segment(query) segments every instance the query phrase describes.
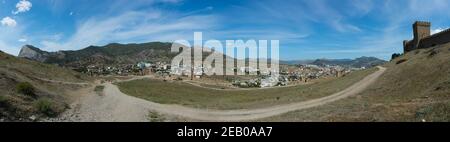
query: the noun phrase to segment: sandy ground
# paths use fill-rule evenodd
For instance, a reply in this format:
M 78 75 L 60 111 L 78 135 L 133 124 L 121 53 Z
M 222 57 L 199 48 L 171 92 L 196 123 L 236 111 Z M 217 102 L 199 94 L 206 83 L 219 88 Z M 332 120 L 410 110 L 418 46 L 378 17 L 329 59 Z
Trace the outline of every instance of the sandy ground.
M 147 116 L 150 111 L 165 115 L 186 118 L 186 120 L 199 121 L 246 121 L 264 118 L 278 115 L 289 112 L 318 106 L 339 100 L 359 93 L 366 89 L 371 84 L 375 82 L 377 78 L 381 76 L 386 69 L 380 66 L 378 71 L 366 77 L 360 81 L 341 91 L 322 98 L 301 102 L 256 109 L 224 110 L 212 110 L 192 108 L 178 105 L 173 105 L 161 104 L 133 97 L 125 94 L 120 91 L 117 86 L 110 83 L 104 83 L 105 88 L 103 94 L 104 95 L 99 95 L 89 89 L 80 90 L 78 93 L 86 94 L 79 98 L 72 106 L 72 108 L 64 113 L 58 118 L 49 121 L 86 121 L 90 122 L 94 121 L 107 122 L 140 122 L 149 121 Z M 142 77 L 138 77 L 137 79 L 142 79 Z

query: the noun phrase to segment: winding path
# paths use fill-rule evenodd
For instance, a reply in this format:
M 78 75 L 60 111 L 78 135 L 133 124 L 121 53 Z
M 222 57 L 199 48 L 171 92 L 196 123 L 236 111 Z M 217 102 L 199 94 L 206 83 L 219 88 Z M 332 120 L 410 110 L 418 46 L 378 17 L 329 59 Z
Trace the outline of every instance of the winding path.
M 199 121 L 245 121 L 259 119 L 274 116 L 293 111 L 315 107 L 339 100 L 359 93 L 366 89 L 369 85 L 373 83 L 384 73 L 386 69 L 378 66 L 379 70 L 367 76 L 358 82 L 347 88 L 341 91 L 325 97 L 296 103 L 274 106 L 265 108 L 253 109 L 227 110 L 212 110 L 192 108 L 179 105 L 160 104 L 127 95 L 121 92 L 118 87 L 110 83 L 105 83 L 104 96 L 93 95 L 89 95 L 84 98 L 76 109 L 69 114 L 73 117 L 76 112 L 75 120 L 70 118 L 66 121 L 148 121 L 146 116 L 150 111 L 154 111 L 163 114 L 181 117 Z

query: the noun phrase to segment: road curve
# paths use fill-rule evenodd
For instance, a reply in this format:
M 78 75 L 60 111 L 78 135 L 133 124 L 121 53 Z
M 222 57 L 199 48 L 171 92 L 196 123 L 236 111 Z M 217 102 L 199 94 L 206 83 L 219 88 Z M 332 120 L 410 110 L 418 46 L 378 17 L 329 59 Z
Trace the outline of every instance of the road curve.
M 358 82 L 347 88 L 341 91 L 325 97 L 296 103 L 274 106 L 266 108 L 252 109 L 228 110 L 212 110 L 192 108 L 178 105 L 161 104 L 133 97 L 125 94 L 120 91 L 118 87 L 110 83 L 105 84 L 105 90 L 104 88 L 105 97 L 110 97 L 109 101 L 114 99 L 116 104 L 110 104 L 116 106 L 120 111 L 115 110 L 111 112 L 113 116 L 122 117 L 124 116 L 131 117 L 135 115 L 143 116 L 139 113 L 149 113 L 145 110 L 152 110 L 164 114 L 180 116 L 194 120 L 205 121 L 246 121 L 274 116 L 293 111 L 310 108 L 322 105 L 342 99 L 360 93 L 377 80 L 386 70 L 384 67 L 378 67 L 379 70 L 367 76 Z M 127 119 L 114 119 L 118 121 L 134 121 L 142 118 L 131 119 Z

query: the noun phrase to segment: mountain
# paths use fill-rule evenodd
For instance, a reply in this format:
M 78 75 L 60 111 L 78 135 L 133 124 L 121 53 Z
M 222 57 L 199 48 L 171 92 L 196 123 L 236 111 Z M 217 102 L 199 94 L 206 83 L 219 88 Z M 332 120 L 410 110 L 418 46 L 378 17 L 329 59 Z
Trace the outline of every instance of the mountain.
M 309 64 L 315 61 L 316 60 L 280 60 L 280 64 L 292 65 L 305 64 Z
M 19 54 L 19 57 L 27 58 L 29 59 L 38 61 L 43 62 L 50 56 L 50 53 L 48 52 L 43 51 L 38 48 L 35 47 L 31 45 L 26 45 L 24 46 L 23 46 Z
M 160 62 L 169 62 L 177 53 L 170 53 L 171 43 L 155 42 L 149 42 L 151 43 L 135 44 L 121 44 L 115 43 L 109 44 L 105 46 L 90 46 L 86 48 L 80 50 L 72 51 L 67 51 L 49 52 L 43 51 L 33 46 L 29 45 L 25 45 L 20 52 L 18 56 L 21 57 L 31 59 L 36 61 L 68 67 L 75 67 L 95 65 L 128 64 L 133 64 L 140 61 Z
M 158 62 L 170 62 L 172 58 L 179 54 L 170 52 L 171 47 L 171 43 L 155 42 L 149 42 L 151 43 L 133 44 L 124 44 L 114 43 L 103 46 L 90 46 L 81 50 L 71 51 L 48 52 L 40 50 L 40 49 L 30 45 L 25 45 L 19 53 L 19 57 L 27 58 L 36 61 L 68 67 L 76 68 L 90 66 L 118 65 L 125 64 L 134 64 L 141 61 Z M 280 61 L 281 64 L 312 64 L 321 66 L 332 65 L 336 65 L 359 68 L 362 67 L 371 67 L 385 63 L 384 61 L 374 57 L 362 57 L 355 59 L 328 59 L 306 60 L 302 60 Z M 203 53 L 204 57 L 209 54 Z
M 359 68 L 363 67 L 368 68 L 386 63 L 386 61 L 373 57 L 367 57 L 363 56 L 363 57 L 358 58 L 351 60 L 353 59 L 318 59 L 311 63 L 312 64 L 320 66 L 333 65 L 338 65 L 348 67 L 352 67 Z

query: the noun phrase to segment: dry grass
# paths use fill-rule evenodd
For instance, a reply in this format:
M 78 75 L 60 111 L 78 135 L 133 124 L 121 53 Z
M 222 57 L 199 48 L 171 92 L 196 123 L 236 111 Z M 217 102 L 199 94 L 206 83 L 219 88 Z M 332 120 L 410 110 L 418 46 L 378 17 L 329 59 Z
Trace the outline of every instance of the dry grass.
M 159 80 L 152 80 L 146 79 L 120 83 L 118 85 L 121 91 L 129 95 L 164 104 L 179 104 L 191 107 L 213 109 L 245 109 L 265 107 L 303 101 L 323 97 L 342 90 L 355 83 L 376 70 L 375 68 L 372 69 L 355 72 L 339 79 L 332 79 L 326 80 L 313 84 L 298 86 L 251 90 L 232 90 L 226 91 L 203 88 L 191 85 L 183 82 L 171 81 L 166 82 Z
M 65 81 L 70 82 L 81 82 L 90 81 L 87 77 L 70 70 L 53 66 L 15 57 L 4 53 L 0 53 L 0 95 L 3 99 L 0 108 L 0 118 L 4 119 L 7 121 L 33 121 L 28 118 L 31 116 L 55 116 L 60 112 L 66 108 L 66 93 L 72 90 L 78 89 L 83 86 L 54 83 L 45 80 Z M 23 90 L 23 83 L 33 88 L 32 90 Z
M 424 121 L 450 121 L 449 111 L 450 107 L 450 63 L 450 45 L 446 45 L 438 48 L 423 49 L 413 52 L 408 53 L 386 64 L 387 70 L 383 76 L 374 84 L 365 91 L 356 96 L 345 99 L 319 107 L 293 112 L 278 116 L 261 120 L 259 121 Z M 404 61 L 400 64 L 395 64 L 400 61 Z

